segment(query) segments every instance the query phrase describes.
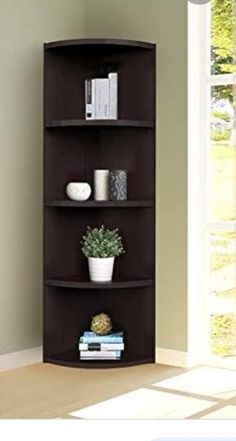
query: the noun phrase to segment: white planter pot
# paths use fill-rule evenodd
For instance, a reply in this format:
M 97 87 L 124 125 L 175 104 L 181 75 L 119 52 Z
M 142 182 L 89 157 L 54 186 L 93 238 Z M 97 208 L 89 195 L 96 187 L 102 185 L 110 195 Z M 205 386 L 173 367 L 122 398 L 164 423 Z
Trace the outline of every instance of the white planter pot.
M 96 282 L 110 282 L 112 279 L 114 264 L 115 257 L 103 258 L 95 258 L 89 257 L 88 260 L 90 279 L 91 281 Z

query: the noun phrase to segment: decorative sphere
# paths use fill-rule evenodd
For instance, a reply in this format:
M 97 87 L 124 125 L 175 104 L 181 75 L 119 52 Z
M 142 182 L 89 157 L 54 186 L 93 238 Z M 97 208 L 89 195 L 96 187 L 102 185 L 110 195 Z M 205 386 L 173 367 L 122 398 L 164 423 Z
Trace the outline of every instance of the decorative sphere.
M 91 326 L 91 330 L 97 334 L 101 335 L 105 335 L 111 332 L 112 328 L 112 322 L 110 318 L 107 314 L 103 313 L 99 313 L 101 314 L 95 315 L 92 319 Z
M 67 196 L 72 200 L 77 201 L 85 201 L 90 197 L 91 193 L 91 187 L 88 183 L 84 182 L 71 182 L 67 184 L 66 189 Z

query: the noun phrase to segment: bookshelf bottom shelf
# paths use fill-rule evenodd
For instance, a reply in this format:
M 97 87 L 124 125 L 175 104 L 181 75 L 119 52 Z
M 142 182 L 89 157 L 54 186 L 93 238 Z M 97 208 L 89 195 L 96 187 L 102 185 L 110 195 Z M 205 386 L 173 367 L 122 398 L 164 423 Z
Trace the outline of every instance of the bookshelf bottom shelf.
M 132 358 L 129 354 L 129 357 L 124 355 L 120 360 L 80 360 L 78 352 L 76 350 L 72 350 L 53 355 L 44 357 L 44 363 L 50 363 L 69 367 L 86 368 L 115 368 L 131 366 L 142 364 L 155 363 L 154 357 L 137 356 L 137 355 Z

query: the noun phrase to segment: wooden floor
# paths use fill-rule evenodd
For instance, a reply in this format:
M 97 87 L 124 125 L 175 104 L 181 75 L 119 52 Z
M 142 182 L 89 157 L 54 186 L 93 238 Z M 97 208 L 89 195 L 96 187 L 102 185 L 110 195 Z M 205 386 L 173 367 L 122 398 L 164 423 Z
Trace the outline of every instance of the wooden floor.
M 67 368 L 48 364 L 37 364 L 0 373 L 0 419 L 14 418 L 27 419 L 49 418 L 122 419 L 169 419 L 210 418 L 236 418 L 236 372 L 211 368 L 198 368 L 187 371 L 183 369 L 158 365 L 147 365 L 118 369 L 100 370 Z

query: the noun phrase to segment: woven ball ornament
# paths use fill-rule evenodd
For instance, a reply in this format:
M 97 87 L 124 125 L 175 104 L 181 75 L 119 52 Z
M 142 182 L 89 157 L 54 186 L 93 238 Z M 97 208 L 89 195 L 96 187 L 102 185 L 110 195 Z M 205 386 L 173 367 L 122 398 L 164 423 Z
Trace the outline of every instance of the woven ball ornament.
M 92 319 L 91 326 L 91 330 L 97 334 L 101 335 L 105 335 L 111 332 L 112 328 L 112 322 L 110 318 L 107 314 L 103 313 L 99 313 L 101 314 L 95 315 Z

